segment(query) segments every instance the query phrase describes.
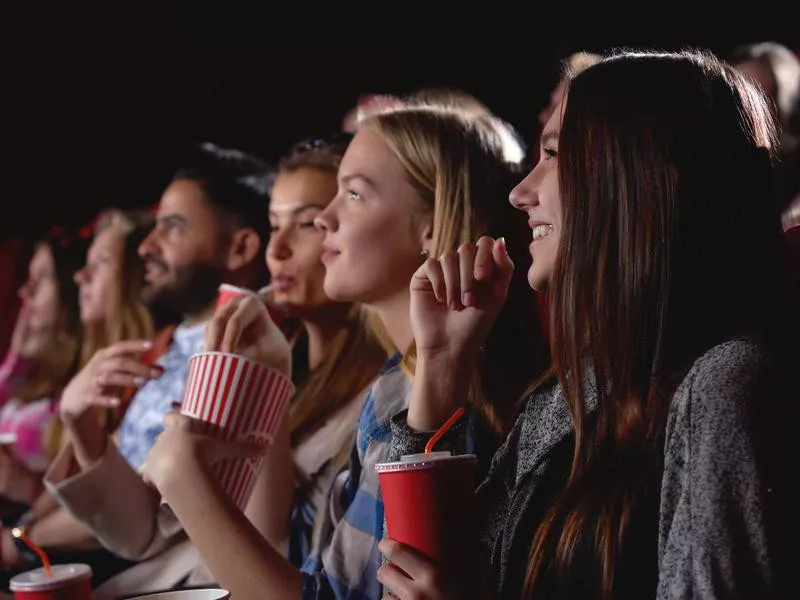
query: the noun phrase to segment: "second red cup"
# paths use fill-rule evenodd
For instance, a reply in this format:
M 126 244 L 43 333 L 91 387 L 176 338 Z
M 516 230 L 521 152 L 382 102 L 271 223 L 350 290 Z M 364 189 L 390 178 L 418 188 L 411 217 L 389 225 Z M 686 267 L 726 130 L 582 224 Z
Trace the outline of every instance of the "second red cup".
M 449 452 L 435 452 L 406 456 L 400 462 L 382 463 L 375 466 L 379 478 L 384 507 L 388 536 L 392 539 L 412 547 L 444 567 L 451 565 L 464 565 L 474 542 L 474 501 L 476 457 L 472 455 L 461 455 L 451 456 Z
M 281 307 L 267 301 L 263 296 L 263 290 L 261 294 L 252 290 L 235 286 L 228 284 L 221 284 L 218 289 L 218 296 L 215 310 L 218 310 L 234 299 L 249 296 L 259 297 L 264 302 L 273 321 L 276 325 L 280 325 L 283 320 L 286 316 L 286 311 Z
M 91 600 L 91 582 L 92 570 L 87 564 L 65 564 L 63 565 L 54 565 L 48 574 L 43 568 L 39 568 L 21 573 L 11 578 L 9 582 L 9 588 L 14 594 L 15 600 Z

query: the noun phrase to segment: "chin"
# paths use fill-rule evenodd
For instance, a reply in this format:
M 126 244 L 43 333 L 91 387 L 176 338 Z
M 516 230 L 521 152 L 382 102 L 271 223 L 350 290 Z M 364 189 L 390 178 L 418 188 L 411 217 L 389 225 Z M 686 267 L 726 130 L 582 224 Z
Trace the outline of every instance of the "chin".
M 543 292 L 547 291 L 549 280 L 550 279 L 532 266 L 528 271 L 527 278 L 529 285 L 535 292 Z
M 324 288 L 325 295 L 331 300 L 338 302 L 353 302 L 358 300 L 354 298 L 353 290 L 345 283 L 333 280 L 326 277 Z

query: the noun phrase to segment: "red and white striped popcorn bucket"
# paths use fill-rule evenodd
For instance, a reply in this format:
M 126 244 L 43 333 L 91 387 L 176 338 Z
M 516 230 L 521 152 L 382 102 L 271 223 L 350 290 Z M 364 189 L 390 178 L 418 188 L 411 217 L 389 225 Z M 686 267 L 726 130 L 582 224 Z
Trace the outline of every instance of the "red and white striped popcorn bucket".
M 240 355 L 221 352 L 201 352 L 192 356 L 189 362 L 187 382 L 181 407 L 181 413 L 208 424 L 205 433 L 237 441 L 269 446 L 282 419 L 295 388 L 284 375 L 265 365 Z M 226 493 L 242 511 L 246 507 L 262 464 L 262 455 L 248 458 L 224 460 L 212 465 L 212 471 Z

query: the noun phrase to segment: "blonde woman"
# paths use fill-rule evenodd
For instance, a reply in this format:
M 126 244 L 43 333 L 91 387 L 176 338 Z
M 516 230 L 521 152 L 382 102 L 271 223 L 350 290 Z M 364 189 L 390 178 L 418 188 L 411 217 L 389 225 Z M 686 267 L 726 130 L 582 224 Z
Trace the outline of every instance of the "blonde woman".
M 141 299 L 141 292 L 144 280 L 144 264 L 137 254 L 137 247 L 152 228 L 152 220 L 144 213 L 123 211 L 112 209 L 102 213 L 95 221 L 94 236 L 83 267 L 70 273 L 69 282 L 74 289 L 77 285 L 75 317 L 80 319 L 84 334 L 81 346 L 74 344 L 72 376 L 77 371 L 76 367 L 85 365 L 97 351 L 120 341 L 135 339 L 149 339 L 153 337 L 153 322 L 148 309 Z M 42 493 L 41 474 L 28 471 L 33 491 L 28 500 L 33 506 L 20 520 L 19 525 L 23 526 L 27 535 L 48 548 L 70 551 L 97 548 L 98 544 L 84 527 L 79 524 L 46 493 Z M 64 439 L 62 426 L 54 407 L 49 420 L 42 430 L 45 450 L 44 467 L 55 454 Z M 2 562 L 12 565 L 18 558 L 7 530 L 1 530 L 3 547 Z M 82 556 L 81 560 L 91 562 L 98 579 L 102 579 L 107 562 L 105 552 Z M 104 409 L 98 409 L 97 418 L 112 430 L 118 419 Z M 14 485 L 19 488 L 23 475 L 20 470 Z
M 301 573 L 282 557 L 229 504 L 206 473 L 206 461 L 235 451 L 191 432 L 191 423 L 173 416 L 151 452 L 143 472 L 168 501 L 218 581 L 240 600 L 252 598 L 328 598 L 339 597 L 380 598 L 382 591 L 375 574 L 380 561 L 377 544 L 383 533 L 383 510 L 374 465 L 386 457 L 391 436 L 390 420 L 407 406 L 408 375 L 414 370 L 414 342 L 411 331 L 409 281 L 427 255 L 456 259 L 455 248 L 481 234 L 505 233 L 511 255 L 523 261 L 529 239 L 524 222 L 504 201 L 514 179 L 521 174 L 521 164 L 508 156 L 521 156 L 519 144 L 504 144 L 509 128 L 489 114 L 466 113 L 456 108 L 416 106 L 391 110 L 364 119 L 339 166 L 337 195 L 313 221 L 325 234 L 321 253 L 325 269 L 324 291 L 331 298 L 345 302 L 362 302 L 376 318 L 378 334 L 392 355 L 366 397 L 347 469 L 337 476 L 324 513 L 326 521 L 319 545 Z M 463 381 L 464 391 L 485 420 L 500 427 L 512 411 L 510 399 L 517 397 L 542 367 L 541 333 L 530 307 L 534 301 L 523 275 L 512 282 L 510 298 L 482 350 L 480 379 Z M 279 354 L 286 344 L 276 333 L 262 304 L 246 301 L 229 305 L 209 324 L 206 346 L 231 351 L 253 351 L 236 340 L 221 346 L 225 330 L 246 329 L 251 340 L 258 340 L 258 349 Z M 496 390 L 504 400 L 491 405 L 483 401 L 488 389 Z

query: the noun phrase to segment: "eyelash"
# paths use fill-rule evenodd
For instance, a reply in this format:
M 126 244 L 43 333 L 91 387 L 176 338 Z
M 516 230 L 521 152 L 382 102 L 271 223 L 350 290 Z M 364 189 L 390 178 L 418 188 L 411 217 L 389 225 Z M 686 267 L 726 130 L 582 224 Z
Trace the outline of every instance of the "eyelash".
M 316 229 L 313 219 L 312 221 L 308 221 L 297 223 L 297 227 L 301 229 Z M 276 225 L 271 225 L 269 230 L 271 234 L 273 234 L 279 231 L 280 227 Z
M 544 160 L 549 160 L 553 158 L 556 158 L 558 154 L 556 150 L 549 148 L 544 148 L 543 150 L 543 154 Z

